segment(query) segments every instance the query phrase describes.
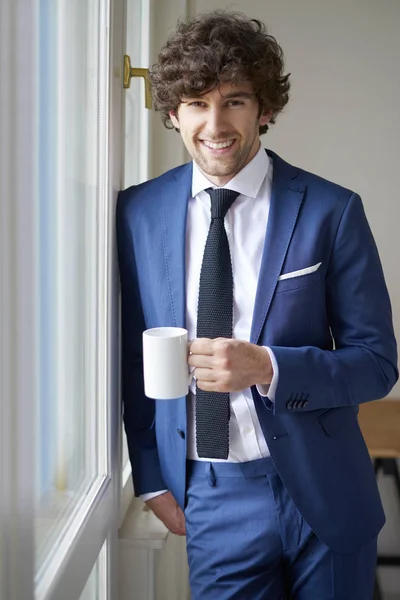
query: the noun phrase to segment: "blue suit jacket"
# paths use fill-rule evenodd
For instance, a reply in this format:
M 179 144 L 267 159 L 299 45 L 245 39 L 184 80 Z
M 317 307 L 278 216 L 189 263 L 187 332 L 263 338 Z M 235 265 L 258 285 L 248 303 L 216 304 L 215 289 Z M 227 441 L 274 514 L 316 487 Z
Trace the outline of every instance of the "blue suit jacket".
M 272 347 L 279 367 L 279 382 L 274 403 L 262 398 L 253 386 L 252 392 L 259 420 L 279 475 L 302 515 L 320 538 L 337 552 L 350 551 L 377 534 L 384 523 L 384 516 L 370 459 L 357 422 L 358 404 L 386 396 L 398 378 L 397 359 L 390 303 L 377 250 L 358 195 L 348 190 L 288 164 L 272 152 L 268 151 L 273 160 L 272 198 L 251 331 L 251 342 Z M 168 488 L 181 506 L 185 506 L 186 440 L 186 397 L 171 401 L 154 401 L 144 397 L 142 367 L 142 330 L 162 326 L 185 326 L 185 241 L 187 206 L 191 191 L 192 163 L 173 169 L 159 178 L 120 192 L 117 208 L 117 233 L 121 280 L 122 314 L 122 385 L 124 416 L 136 495 Z M 280 275 L 305 268 L 321 262 L 318 270 L 309 274 L 277 281 Z

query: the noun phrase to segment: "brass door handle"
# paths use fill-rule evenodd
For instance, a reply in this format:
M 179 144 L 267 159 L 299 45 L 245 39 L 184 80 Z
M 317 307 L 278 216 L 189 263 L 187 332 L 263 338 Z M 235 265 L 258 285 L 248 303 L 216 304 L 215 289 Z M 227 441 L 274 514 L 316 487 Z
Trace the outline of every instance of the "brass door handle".
M 125 89 L 130 88 L 130 79 L 133 77 L 143 77 L 145 84 L 145 106 L 148 110 L 152 108 L 152 103 L 150 85 L 148 75 L 150 70 L 143 68 L 132 68 L 131 66 L 130 55 L 124 55 L 124 63 L 123 82 L 123 86 Z

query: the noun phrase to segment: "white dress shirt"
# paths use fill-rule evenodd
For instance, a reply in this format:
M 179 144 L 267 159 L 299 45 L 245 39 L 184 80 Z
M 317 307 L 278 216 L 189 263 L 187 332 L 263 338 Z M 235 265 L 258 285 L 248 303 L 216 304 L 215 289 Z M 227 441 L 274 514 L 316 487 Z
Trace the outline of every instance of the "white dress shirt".
M 272 175 L 272 162 L 261 145 L 258 153 L 225 187 L 240 193 L 225 216 L 225 224 L 231 255 L 234 287 L 233 292 L 234 305 L 233 310 L 233 338 L 249 341 L 256 294 L 270 206 Z M 203 255 L 211 219 L 210 197 L 204 190 L 214 186 L 193 162 L 192 194 L 188 206 L 186 237 L 186 325 L 189 340 L 196 339 L 196 328 L 200 273 Z M 229 451 L 227 462 L 245 462 L 269 456 L 269 450 L 259 422 L 250 388 L 230 394 Z M 196 449 L 195 422 L 195 382 L 193 382 L 188 398 L 187 411 L 187 458 L 194 460 L 207 460 L 198 457 Z M 270 386 L 258 386 L 259 392 L 273 401 L 279 376 L 276 360 L 269 347 L 274 373 L 273 379 Z M 140 496 L 145 501 L 167 490 Z M 222 459 L 211 459 L 215 462 Z

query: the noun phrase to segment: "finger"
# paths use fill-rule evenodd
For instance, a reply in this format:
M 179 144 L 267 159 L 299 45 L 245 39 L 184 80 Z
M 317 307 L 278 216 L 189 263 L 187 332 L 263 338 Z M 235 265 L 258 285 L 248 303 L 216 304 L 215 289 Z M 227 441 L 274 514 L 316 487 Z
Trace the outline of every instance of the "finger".
M 221 387 L 216 381 L 198 380 L 197 381 L 197 387 L 204 391 L 211 392 L 224 392 L 228 390 L 222 389 L 221 388 Z
M 195 354 L 191 354 L 188 358 L 188 362 L 189 366 L 192 366 L 198 368 L 212 368 L 212 357 L 209 356 L 211 355 Z
M 175 533 L 178 535 L 185 535 L 186 533 L 186 522 L 184 514 L 181 508 L 179 507 L 178 506 L 177 510 L 175 526 Z
M 214 382 L 216 381 L 216 376 L 215 372 L 211 369 L 205 368 L 196 368 L 194 374 L 197 381 L 197 382 L 201 381 Z
M 174 523 L 164 523 L 164 524 L 171 533 L 182 536 L 185 535 L 185 526 L 182 526 L 182 524 L 177 522 L 172 522 Z
M 190 343 L 189 348 L 189 353 L 192 354 L 213 355 L 213 340 L 206 338 L 197 338 Z

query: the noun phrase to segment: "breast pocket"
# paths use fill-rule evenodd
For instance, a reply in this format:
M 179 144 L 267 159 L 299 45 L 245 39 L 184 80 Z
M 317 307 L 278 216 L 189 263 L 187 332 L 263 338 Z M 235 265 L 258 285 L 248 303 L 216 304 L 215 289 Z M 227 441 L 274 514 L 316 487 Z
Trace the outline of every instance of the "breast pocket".
M 323 273 L 321 269 L 314 272 L 287 278 L 278 281 L 271 305 L 266 326 L 267 341 L 272 345 L 294 346 L 317 345 L 321 343 L 321 337 L 326 328 L 326 314 L 325 281 Z
M 302 270 L 297 271 L 281 276 L 277 284 L 275 293 L 278 294 L 300 289 L 315 285 L 323 281 L 322 269 L 318 268 L 311 272 L 302 273 Z

